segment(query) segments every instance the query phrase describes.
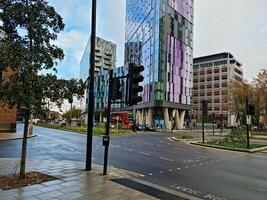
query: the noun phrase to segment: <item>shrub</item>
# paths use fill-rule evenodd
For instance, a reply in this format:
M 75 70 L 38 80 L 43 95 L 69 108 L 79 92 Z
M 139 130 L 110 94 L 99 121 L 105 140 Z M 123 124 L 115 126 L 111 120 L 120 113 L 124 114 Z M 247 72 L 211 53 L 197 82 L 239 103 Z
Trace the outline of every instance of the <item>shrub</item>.
M 232 130 L 228 136 L 227 135 L 226 140 L 236 143 L 236 142 L 239 143 L 246 143 L 246 131 L 243 129 L 232 129 Z

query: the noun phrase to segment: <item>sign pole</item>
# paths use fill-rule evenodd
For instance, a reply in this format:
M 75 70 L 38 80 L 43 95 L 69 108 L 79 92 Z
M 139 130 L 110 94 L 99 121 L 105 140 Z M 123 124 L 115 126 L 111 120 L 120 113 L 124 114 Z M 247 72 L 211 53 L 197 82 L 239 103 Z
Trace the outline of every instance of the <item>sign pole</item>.
M 105 147 L 104 154 L 103 174 L 104 175 L 108 174 L 107 173 L 108 155 L 108 151 L 110 138 L 109 134 L 110 128 L 110 123 L 111 105 L 111 96 L 112 92 L 113 76 L 113 70 L 110 70 L 109 77 L 109 84 L 108 99 L 107 114 L 107 118 L 105 130 L 105 136 L 103 136 L 103 146 Z

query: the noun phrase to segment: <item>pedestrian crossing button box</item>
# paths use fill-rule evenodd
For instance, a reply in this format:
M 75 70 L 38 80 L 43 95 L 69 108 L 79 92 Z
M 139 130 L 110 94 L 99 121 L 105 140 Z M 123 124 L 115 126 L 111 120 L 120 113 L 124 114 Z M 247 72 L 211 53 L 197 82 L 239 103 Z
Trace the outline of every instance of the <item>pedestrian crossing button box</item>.
M 103 146 L 109 146 L 110 138 L 110 136 L 105 136 L 107 135 L 103 136 Z

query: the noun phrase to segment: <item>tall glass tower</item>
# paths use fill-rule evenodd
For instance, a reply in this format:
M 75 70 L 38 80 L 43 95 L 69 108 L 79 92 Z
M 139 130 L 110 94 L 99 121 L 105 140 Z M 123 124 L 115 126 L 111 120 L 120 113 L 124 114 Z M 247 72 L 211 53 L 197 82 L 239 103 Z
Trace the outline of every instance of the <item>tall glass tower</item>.
M 193 61 L 193 0 L 126 0 L 126 33 L 125 56 L 125 66 L 132 62 L 144 65 L 145 69 L 143 75 L 145 78 L 143 84 L 144 89 L 143 94 L 143 102 L 137 106 L 137 120 L 139 124 L 155 125 L 164 128 L 171 129 L 174 125 L 178 128 L 182 128 L 186 111 L 191 109 L 191 98 Z

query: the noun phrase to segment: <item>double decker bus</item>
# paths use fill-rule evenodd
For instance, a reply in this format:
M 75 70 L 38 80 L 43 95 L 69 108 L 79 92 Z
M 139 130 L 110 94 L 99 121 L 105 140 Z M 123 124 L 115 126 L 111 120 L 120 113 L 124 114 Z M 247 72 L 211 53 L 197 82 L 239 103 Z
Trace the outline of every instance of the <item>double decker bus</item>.
M 132 112 L 124 111 L 121 111 L 117 112 L 112 112 L 111 115 L 111 123 L 116 124 L 118 123 L 120 126 L 121 127 L 127 129 L 131 129 L 133 125 L 133 114 Z

